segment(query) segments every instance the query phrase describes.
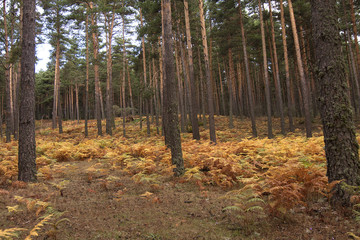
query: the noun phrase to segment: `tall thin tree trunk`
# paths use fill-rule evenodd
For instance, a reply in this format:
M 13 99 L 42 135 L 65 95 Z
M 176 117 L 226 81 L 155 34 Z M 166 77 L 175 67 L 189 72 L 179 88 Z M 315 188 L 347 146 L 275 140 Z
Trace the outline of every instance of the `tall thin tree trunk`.
M 204 57 L 205 69 L 207 86 L 208 98 L 209 121 L 210 136 L 210 140 L 214 143 L 216 144 L 215 122 L 214 117 L 214 111 L 213 94 L 212 81 L 211 83 L 210 70 L 209 62 L 208 49 L 206 31 L 204 12 L 203 5 L 203 0 L 199 0 L 200 19 L 201 25 L 202 41 L 203 45 Z
M 288 0 L 291 24 L 292 28 L 295 47 L 297 64 L 300 76 L 301 90 L 302 88 L 303 103 L 305 119 L 306 135 L 308 138 L 312 137 L 311 117 L 310 110 L 309 96 L 307 84 L 304 71 L 303 64 L 301 57 L 301 53 L 300 49 L 298 36 L 297 32 L 296 23 L 291 0 Z
M 58 100 L 59 96 L 60 82 L 60 39 L 57 39 L 56 41 L 55 60 L 55 70 L 54 89 L 53 109 L 52 124 L 52 128 L 54 129 L 56 128 L 58 116 L 57 117 L 58 109 L 58 105 L 57 105 L 59 101 Z M 57 26 L 57 33 L 58 35 L 60 31 L 60 27 L 58 26 Z
M 75 85 L 76 101 L 76 110 L 77 124 L 79 124 L 80 120 L 79 101 L 79 87 L 77 82 Z
M 262 9 L 261 2 L 261 0 L 258 1 L 260 20 L 261 29 L 262 43 L 263 61 L 263 65 L 265 88 L 266 106 L 267 111 L 268 125 L 268 137 L 269 139 L 273 138 L 272 127 L 271 105 L 270 88 L 268 72 L 268 66 L 267 62 L 268 62 L 266 50 L 265 34 Z
M 225 100 L 224 95 L 223 84 L 221 70 L 220 63 L 218 59 L 218 66 L 219 78 L 219 82 L 221 97 L 223 112 L 224 117 L 226 114 Z
M 294 104 L 291 97 L 291 93 L 290 74 L 289 67 L 288 52 L 287 48 L 286 31 L 285 21 L 284 14 L 284 9 L 283 2 L 284 1 L 280 0 L 281 18 L 282 37 L 284 56 L 285 71 L 286 79 L 287 98 L 288 114 L 289 124 L 289 128 L 291 132 L 294 132 L 295 130 L 293 122 Z
M 92 33 L 93 49 L 94 66 L 95 82 L 95 114 L 97 122 L 98 135 L 100 136 L 102 135 L 101 110 L 101 105 L 102 99 L 101 101 L 100 82 L 99 74 L 98 55 L 99 44 L 98 41 L 98 36 L 94 28 Z M 96 17 L 95 13 L 92 13 L 91 20 L 92 27 L 95 28 L 96 26 Z M 94 3 L 90 2 L 90 8 L 93 8 L 93 4 Z
M 84 112 L 85 126 L 85 132 L 84 130 L 85 137 L 88 137 L 88 122 L 89 112 L 88 108 L 89 100 L 89 26 L 88 28 L 89 23 L 89 19 L 88 14 L 89 8 L 87 8 L 86 17 L 86 30 L 85 28 L 86 34 L 86 70 L 85 89 L 85 108 Z
M 197 115 L 199 111 L 197 100 L 195 82 L 195 80 L 193 62 L 193 55 L 191 39 L 190 25 L 189 14 L 188 2 L 189 1 L 185 0 L 184 1 L 185 23 L 187 46 L 189 69 L 189 76 L 190 88 L 191 102 L 190 102 L 192 130 L 193 135 L 193 139 L 200 140 L 200 136 Z
M 269 7 L 270 17 L 271 31 L 272 41 L 273 55 L 274 61 L 276 88 L 276 96 L 280 115 L 281 131 L 281 132 L 284 136 L 286 134 L 285 129 L 285 123 L 283 105 L 282 95 L 280 79 L 279 68 L 278 61 L 276 44 L 275 33 L 274 24 L 272 16 L 271 0 L 269 0 Z
M 354 36 L 355 48 L 356 52 L 357 66 L 358 74 L 360 74 L 360 54 L 358 38 L 357 28 L 356 21 L 355 13 L 354 8 L 354 2 L 353 0 L 349 0 L 350 2 L 351 17 L 352 21 L 352 25 Z M 358 77 L 360 77 L 359 75 Z
M 360 89 L 357 69 L 356 66 L 356 61 L 354 58 L 353 50 L 351 44 L 352 46 L 352 41 L 351 39 L 348 31 L 346 31 L 348 45 L 349 49 L 351 64 L 351 68 L 354 74 L 353 75 L 354 77 L 355 87 L 357 95 L 356 105 L 358 105 L 360 108 Z
M 123 46 L 123 70 L 122 93 L 123 97 L 122 99 L 123 105 L 122 103 L 123 113 L 122 111 L 123 119 L 123 137 L 126 137 L 126 113 L 125 94 L 126 73 L 127 55 L 126 49 L 125 32 L 125 18 L 123 14 L 122 16 L 123 26 L 122 30 Z M 129 77 L 128 78 L 129 87 L 131 106 L 132 110 L 132 114 L 134 117 L 134 111 L 133 107 L 132 96 L 131 85 Z
M 115 18 L 115 9 L 113 8 L 112 10 L 111 19 L 108 19 L 107 14 L 108 13 L 104 13 L 105 19 L 105 25 L 106 29 L 108 26 L 107 41 L 107 70 L 106 91 L 106 133 L 110 135 L 112 135 L 113 121 L 114 123 L 113 114 L 113 108 L 112 95 L 113 91 L 112 86 L 113 85 L 112 80 L 112 41 L 113 33 Z
M 184 97 L 182 83 L 183 82 L 181 76 L 180 63 L 179 54 L 179 50 L 178 44 L 175 43 L 175 54 L 176 72 L 178 85 L 180 109 L 180 115 L 181 119 L 180 122 L 180 126 L 181 132 L 185 132 L 185 126 L 186 122 L 184 101 Z
M 175 176 L 181 176 L 184 172 L 184 163 L 182 155 L 181 140 L 178 124 L 177 104 L 175 74 L 174 69 L 173 48 L 172 35 L 171 12 L 171 0 L 163 0 L 163 23 L 164 37 L 163 41 L 164 47 L 164 51 L 163 55 L 164 59 L 164 100 L 163 104 L 164 110 L 164 115 L 166 115 L 166 120 L 165 124 L 166 128 L 166 133 L 165 137 L 168 138 L 169 147 L 171 148 L 172 162 L 176 167 L 174 170 Z
M 234 97 L 235 97 L 233 93 L 233 85 L 235 81 L 234 70 L 233 63 L 232 50 L 230 47 L 228 50 L 229 72 L 228 84 L 229 102 L 229 127 L 230 129 L 234 128 L 233 117 L 233 111 Z
M 13 131 L 14 127 L 13 117 L 12 98 L 12 86 L 10 74 L 11 68 L 11 66 L 9 62 L 10 58 L 9 49 L 9 45 L 8 32 L 6 6 L 6 0 L 3 0 L 3 17 L 5 45 L 5 66 L 4 64 L 5 71 L 6 103 L 6 110 L 5 114 L 6 122 L 6 142 L 10 142 L 11 140 L 11 135 Z
M 199 66 L 199 74 L 200 90 L 201 96 L 202 114 L 202 119 L 204 128 L 206 128 L 206 118 L 205 101 L 205 97 L 204 90 L 205 92 L 203 80 L 203 72 L 201 58 L 200 49 L 198 46 L 197 50 Z
M 19 128 L 18 167 L 18 180 L 28 182 L 32 182 L 37 180 L 36 171 L 36 152 L 35 129 L 35 52 L 35 24 L 36 14 L 35 10 L 36 0 L 28 0 L 22 2 L 23 12 L 23 19 L 21 20 L 23 32 L 22 38 L 21 75 L 20 95 L 21 95 L 20 103 Z

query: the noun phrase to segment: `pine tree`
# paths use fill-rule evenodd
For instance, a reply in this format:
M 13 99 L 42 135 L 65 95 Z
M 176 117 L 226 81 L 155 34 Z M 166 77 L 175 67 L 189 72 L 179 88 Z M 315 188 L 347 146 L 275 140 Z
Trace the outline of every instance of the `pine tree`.
M 37 180 L 36 173 L 36 153 L 35 130 L 35 34 L 36 36 L 35 27 L 35 21 L 36 17 L 35 8 L 35 0 L 28 0 L 23 2 L 23 12 L 22 27 L 23 31 L 22 42 L 21 71 L 21 76 L 20 93 L 21 93 L 19 117 L 19 139 L 18 162 L 18 178 L 20 181 L 31 182 Z

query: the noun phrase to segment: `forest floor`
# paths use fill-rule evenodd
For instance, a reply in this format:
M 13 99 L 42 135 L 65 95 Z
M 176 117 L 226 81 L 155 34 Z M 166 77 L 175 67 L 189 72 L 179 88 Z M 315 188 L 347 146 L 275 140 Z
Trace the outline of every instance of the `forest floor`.
M 237 119 L 234 129 L 228 130 L 226 117 L 216 117 L 218 144 L 214 145 L 209 143 L 208 131 L 201 127 L 201 141 L 193 141 L 191 133 L 182 133 L 183 151 L 186 170 L 185 176 L 173 178 L 169 152 L 164 145 L 162 136 L 156 135 L 156 128 L 151 129 L 151 136 L 147 138 L 146 129 L 140 131 L 138 120 L 127 123 L 127 137 L 123 138 L 119 118 L 113 136 L 97 136 L 95 122 L 91 122 L 89 139 L 83 137 L 83 123 L 78 125 L 75 121 L 64 121 L 64 133 L 60 134 L 47 127 L 50 122 L 37 122 L 37 154 L 38 182 L 29 184 L 17 181 L 17 142 L 0 143 L 0 236 L 6 236 L 10 239 L 94 239 L 312 239 L 356 239 L 360 232 L 357 209 L 332 209 L 328 202 L 331 187 L 326 180 L 326 164 L 320 127 L 315 123 L 315 133 L 313 138 L 305 139 L 301 121 L 297 122 L 296 131 L 284 137 L 278 133 L 279 125 L 278 120 L 274 119 L 275 139 L 266 139 L 266 119 L 259 119 L 257 124 L 260 137 L 252 139 L 250 121 Z

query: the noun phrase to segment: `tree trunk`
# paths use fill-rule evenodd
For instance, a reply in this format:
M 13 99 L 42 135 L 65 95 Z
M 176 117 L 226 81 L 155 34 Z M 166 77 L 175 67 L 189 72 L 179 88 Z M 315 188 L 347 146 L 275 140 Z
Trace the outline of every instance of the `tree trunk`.
M 354 4 L 353 0 L 349 0 L 350 2 L 351 14 L 352 24 L 354 36 L 355 47 L 357 59 L 357 64 L 358 74 L 360 74 L 359 72 L 360 70 L 360 54 L 358 38 L 357 28 L 355 14 L 354 8 Z M 358 77 L 360 77 L 359 75 Z
M 75 96 L 76 100 L 75 98 L 76 102 L 76 112 L 77 124 L 79 124 L 80 120 L 79 105 L 79 87 L 77 83 L 75 85 Z
M 188 55 L 189 71 L 190 92 L 191 98 L 190 107 L 191 111 L 191 119 L 192 127 L 193 139 L 200 140 L 200 136 L 197 116 L 199 111 L 197 100 L 195 82 L 195 80 L 193 62 L 193 55 L 191 39 L 190 24 L 189 16 L 188 1 L 184 0 L 185 23 L 186 27 L 186 35 Z
M 175 44 L 175 56 L 176 70 L 178 86 L 179 96 L 179 100 L 180 106 L 179 104 L 180 110 L 181 119 L 180 122 L 180 126 L 181 132 L 185 132 L 185 126 L 186 122 L 184 101 L 184 97 L 182 83 L 181 73 L 179 54 L 179 50 L 178 44 Z
M 201 58 L 200 49 L 198 46 L 197 50 L 199 66 L 199 74 L 200 90 L 201 96 L 202 114 L 202 119 L 204 128 L 206 128 L 206 120 L 205 111 L 206 113 L 205 106 L 205 96 L 204 91 L 205 91 L 204 87 L 203 78 L 203 72 Z
M 294 13 L 293 11 L 292 2 L 291 0 L 288 0 L 289 9 L 292 28 L 295 47 L 297 64 L 300 76 L 301 90 L 302 88 L 303 103 L 305 119 L 306 135 L 308 138 L 312 137 L 311 120 L 310 108 L 309 97 L 308 89 L 304 71 L 303 64 L 301 59 L 301 55 L 298 36 L 297 31 Z
M 219 82 L 221 97 L 222 106 L 223 110 L 223 115 L 225 116 L 226 114 L 225 99 L 223 85 L 221 70 L 220 63 L 218 59 L 218 66 L 219 78 Z
M 93 51 L 94 64 L 95 86 L 95 115 L 97 122 L 98 135 L 100 136 L 102 135 L 101 110 L 101 102 L 102 102 L 101 98 L 100 85 L 99 73 L 98 52 L 99 46 L 97 33 L 95 29 L 92 30 Z M 91 23 L 93 28 L 97 27 L 96 26 L 96 14 L 92 12 L 91 19 Z M 93 8 L 93 4 L 94 3 L 90 2 L 90 8 L 94 9 Z
M 104 13 L 105 19 L 105 28 L 108 27 L 107 40 L 107 70 L 106 91 L 106 133 L 110 135 L 112 135 L 113 121 L 113 112 L 112 91 L 113 93 L 112 87 L 113 83 L 112 82 L 112 41 L 113 33 L 115 18 L 115 9 L 113 8 L 112 10 L 111 19 L 108 19 L 107 14 L 108 13 Z
M 21 75 L 20 96 L 21 94 L 19 117 L 19 137 L 18 160 L 18 180 L 28 182 L 32 182 L 37 180 L 36 173 L 36 153 L 35 130 L 35 24 L 36 13 L 35 10 L 35 0 L 23 1 L 23 15 L 22 24 L 23 34 L 22 38 Z
M 11 65 L 9 62 L 10 58 L 9 49 L 9 43 L 8 34 L 6 6 L 6 0 L 3 0 L 3 20 L 4 27 L 5 49 L 5 62 L 4 66 L 5 70 L 6 100 L 6 110 L 5 114 L 6 122 L 6 142 L 10 142 L 11 140 L 11 135 L 13 132 L 14 127 L 13 116 L 13 112 L 12 89 L 12 85 L 10 73 L 11 69 Z
M 337 0 L 320 0 L 316 1 L 311 1 L 312 13 L 312 23 L 314 43 L 316 67 L 316 71 L 320 113 L 322 118 L 325 146 L 325 150 L 327 161 L 327 175 L 330 182 L 338 180 L 346 180 L 335 187 L 332 199 L 332 204 L 350 205 L 350 195 L 349 188 L 344 185 L 360 186 L 360 164 L 358 150 L 359 148 L 355 133 L 355 127 L 352 118 L 352 113 L 346 87 L 346 79 L 342 53 L 341 50 L 342 43 L 339 34 L 337 6 Z
M 233 109 L 234 101 L 233 86 L 235 78 L 234 74 L 233 59 L 232 54 L 232 50 L 230 47 L 228 50 L 229 72 L 228 84 L 229 102 L 229 127 L 230 129 L 234 128 L 233 117 Z
M 178 109 L 177 96 L 176 98 L 177 93 L 174 68 L 173 49 L 172 35 L 171 12 L 171 0 L 163 0 L 163 25 L 164 37 L 163 41 L 164 47 L 164 51 L 163 55 L 164 61 L 164 96 L 163 109 L 164 115 L 166 115 L 165 122 L 166 129 L 165 133 L 167 133 L 164 137 L 168 139 L 169 146 L 171 150 L 172 162 L 176 167 L 174 170 L 175 176 L 181 176 L 184 172 L 184 163 L 182 155 L 181 140 L 179 128 L 178 123 L 178 115 L 177 111 Z
M 281 132 L 284 136 L 286 134 L 285 129 L 285 121 L 284 117 L 283 104 L 281 87 L 279 69 L 277 53 L 276 44 L 275 33 L 274 24 L 272 16 L 271 0 L 269 0 L 269 4 L 270 20 L 271 27 L 272 43 L 274 63 L 275 72 L 276 90 L 276 95 L 280 116 L 281 128 Z
M 356 103 L 355 105 L 355 109 L 357 105 L 360 109 L 360 89 L 358 75 L 359 77 L 356 65 L 356 61 L 354 58 L 354 56 L 352 48 L 352 41 L 351 39 L 348 31 L 346 31 L 348 45 L 349 49 L 351 64 L 351 68 L 353 73 L 356 93 L 357 93 L 357 98 L 355 98 Z M 358 108 L 357 110 L 359 110 Z
M 281 16 L 282 39 L 283 44 L 284 58 L 285 70 L 286 80 L 287 98 L 288 114 L 289 124 L 289 128 L 291 132 L 294 132 L 295 130 L 293 122 L 294 104 L 291 97 L 291 90 L 290 77 L 289 64 L 287 47 L 286 32 L 285 22 L 283 1 L 281 0 L 280 0 Z
M 201 25 L 202 41 L 203 45 L 204 57 L 205 70 L 207 86 L 208 102 L 209 118 L 210 140 L 214 143 L 216 144 L 215 121 L 214 118 L 214 112 L 213 93 L 213 89 L 210 74 L 209 58 L 208 51 L 207 41 L 206 30 L 204 13 L 203 4 L 203 0 L 199 0 L 200 19 Z
M 261 0 L 258 1 L 260 19 L 261 31 L 262 41 L 263 61 L 264 80 L 265 84 L 265 93 L 267 110 L 268 126 L 268 137 L 269 139 L 273 138 L 272 128 L 271 109 L 270 87 L 269 81 L 268 70 L 268 66 L 267 62 L 268 62 L 266 50 L 265 33 L 264 26 L 262 9 L 261 4 Z
M 89 19 L 88 14 L 89 10 L 87 7 L 86 18 L 86 30 L 85 28 L 86 34 L 86 70 L 85 89 L 85 108 L 84 112 L 85 124 L 85 132 L 84 130 L 85 137 L 88 137 L 88 121 L 89 113 L 88 109 L 89 99 L 89 31 L 88 27 L 89 23 Z
M 54 89 L 53 109 L 52 124 L 52 128 L 54 129 L 56 128 L 58 116 L 57 117 L 58 109 L 58 103 L 60 84 L 60 39 L 57 39 L 56 41 L 55 60 L 55 70 Z M 60 34 L 60 28 L 57 23 L 57 34 Z
M 122 15 L 123 25 L 122 31 L 123 45 L 123 68 L 122 95 L 123 96 L 122 99 L 123 105 L 122 103 L 123 112 L 122 110 L 123 120 L 123 137 L 126 137 L 126 113 L 125 94 L 126 78 L 126 74 L 127 54 L 126 50 L 125 33 L 125 19 L 124 15 Z M 131 86 L 130 79 L 128 79 L 129 85 L 129 89 L 131 102 L 132 114 L 134 117 L 134 114 L 132 98 Z

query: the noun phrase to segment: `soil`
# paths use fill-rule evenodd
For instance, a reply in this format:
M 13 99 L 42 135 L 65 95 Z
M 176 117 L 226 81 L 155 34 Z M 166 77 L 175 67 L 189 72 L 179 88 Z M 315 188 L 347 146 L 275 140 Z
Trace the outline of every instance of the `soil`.
M 0 228 L 5 229 L 13 227 L 28 228 L 30 224 L 39 222 L 33 211 L 28 210 L 16 213 L 9 213 L 5 207 L 19 204 L 13 199 L 16 195 L 49 202 L 51 207 L 64 214 L 57 220 L 68 219 L 59 223 L 55 228 L 51 224 L 41 229 L 38 237 L 33 239 L 212 239 L 348 239 L 348 232 L 358 233 L 358 224 L 350 217 L 346 217 L 344 212 L 332 210 L 327 203 L 317 203 L 310 207 L 298 207 L 283 217 L 272 217 L 242 221 L 237 218 L 236 213 L 222 210 L 233 203 L 229 200 L 222 198 L 228 189 L 211 186 L 201 186 L 191 183 L 181 183 L 175 178 L 166 179 L 160 184 L 137 184 L 128 174 L 121 171 L 111 171 L 106 174 L 117 180 L 109 182 L 104 180 L 106 176 L 102 173 L 95 174 L 90 176 L 85 170 L 92 166 L 98 167 L 108 163 L 98 160 L 84 162 L 60 163 L 64 170 L 56 175 L 52 180 L 21 186 L 15 184 L 11 187 L 2 190 L 0 205 L 1 218 L 0 223 Z M 55 185 L 68 180 L 68 184 L 60 189 Z M 22 237 L 26 236 L 25 232 Z
M 245 218 L 238 212 L 223 209 L 234 204 L 232 200 L 224 197 L 227 192 L 240 187 L 236 185 L 229 189 L 218 186 L 202 184 L 194 181 L 188 182 L 178 178 L 166 176 L 158 178 L 157 182 L 144 182 L 140 183 L 134 180 L 133 176 L 119 167 L 114 167 L 109 159 L 93 159 L 82 161 L 57 162 L 50 165 L 53 174 L 45 178 L 40 178 L 38 183 L 27 184 L 15 181 L 10 184 L 0 186 L 0 229 L 25 228 L 26 230 L 18 231 L 20 237 L 12 239 L 24 239 L 31 232 L 38 232 L 30 239 L 77 239 L 81 240 L 100 239 L 158 239 L 210 239 L 219 240 L 242 239 L 307 239 L 312 240 L 331 239 L 360 239 L 355 236 L 360 234 L 359 224 L 348 209 L 332 209 L 324 198 L 306 205 L 297 206 L 284 214 L 262 216 L 254 214 L 246 214 Z M 33 227 L 42 220 L 46 221 L 43 226 Z M 43 218 L 52 214 L 50 219 Z M 20 200 L 15 196 L 21 196 Z

